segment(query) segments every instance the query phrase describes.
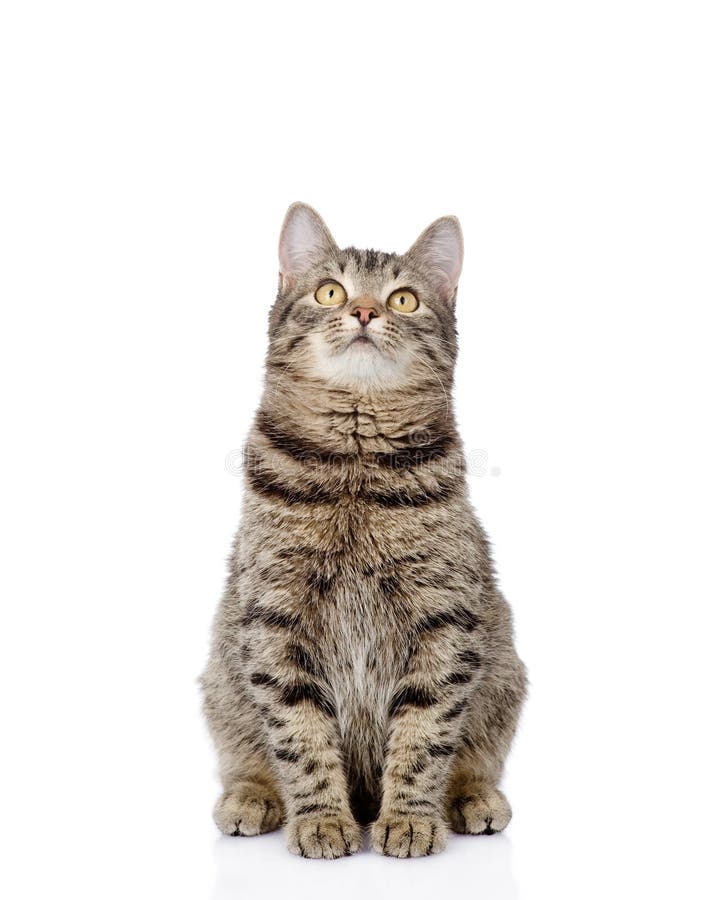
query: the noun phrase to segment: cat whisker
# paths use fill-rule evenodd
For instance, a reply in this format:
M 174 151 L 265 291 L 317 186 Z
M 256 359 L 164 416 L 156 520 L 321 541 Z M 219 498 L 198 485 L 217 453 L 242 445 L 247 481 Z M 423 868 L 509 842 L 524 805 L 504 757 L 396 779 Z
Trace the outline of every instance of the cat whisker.
M 414 351 L 407 347 L 407 352 L 415 359 L 431 371 L 441 387 L 441 394 L 445 401 L 446 407 L 447 417 L 450 412 L 450 406 L 448 394 L 440 377 L 433 367 Z

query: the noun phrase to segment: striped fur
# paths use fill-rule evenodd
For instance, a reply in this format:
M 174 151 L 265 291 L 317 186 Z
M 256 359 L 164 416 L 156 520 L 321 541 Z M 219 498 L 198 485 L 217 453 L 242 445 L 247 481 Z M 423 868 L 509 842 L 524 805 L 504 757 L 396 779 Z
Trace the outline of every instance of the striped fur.
M 246 488 L 242 519 L 230 559 L 229 581 L 215 620 L 211 653 L 203 681 L 206 716 L 218 750 L 223 791 L 215 810 L 216 824 L 227 834 L 258 834 L 287 823 L 289 848 L 304 856 L 333 858 L 359 849 L 362 824 L 372 822 L 372 848 L 395 857 L 424 855 L 444 848 L 447 827 L 467 833 L 492 833 L 506 827 L 511 811 L 498 785 L 525 692 L 525 671 L 513 647 L 511 613 L 497 586 L 486 539 L 467 498 L 462 449 L 452 412 L 451 394 L 456 348 L 453 302 L 455 282 L 447 296 L 424 238 L 404 255 L 337 249 L 320 219 L 325 251 L 301 272 L 282 272 L 280 293 L 270 315 L 270 343 L 264 395 L 246 446 Z M 378 310 L 376 347 L 347 371 L 345 339 L 353 306 L 362 296 Z M 319 283 L 332 276 L 346 287 L 350 299 L 340 308 L 319 307 L 312 296 Z M 422 305 L 411 317 L 385 309 L 390 286 L 413 288 Z

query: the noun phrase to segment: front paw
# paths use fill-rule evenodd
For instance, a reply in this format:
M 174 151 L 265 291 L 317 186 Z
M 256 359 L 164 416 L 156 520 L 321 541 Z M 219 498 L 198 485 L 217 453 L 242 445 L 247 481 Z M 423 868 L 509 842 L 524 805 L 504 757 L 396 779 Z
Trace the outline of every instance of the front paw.
M 384 855 L 400 858 L 427 856 L 442 851 L 446 844 L 446 824 L 442 819 L 423 815 L 382 815 L 371 827 L 371 845 L 374 850 Z
M 248 785 L 241 789 L 223 794 L 218 800 L 214 810 L 214 819 L 221 833 L 234 836 L 241 835 L 248 836 L 262 834 L 277 829 L 282 822 L 282 806 L 276 794 L 262 786 Z
M 333 859 L 349 855 L 359 850 L 361 845 L 361 834 L 359 826 L 352 818 L 335 815 L 305 815 L 293 818 L 288 825 L 288 849 L 294 854 L 313 859 Z
M 499 790 L 491 788 L 452 798 L 449 811 L 451 824 L 454 831 L 461 833 L 490 835 L 502 831 L 510 821 L 512 814 L 509 804 L 504 794 Z

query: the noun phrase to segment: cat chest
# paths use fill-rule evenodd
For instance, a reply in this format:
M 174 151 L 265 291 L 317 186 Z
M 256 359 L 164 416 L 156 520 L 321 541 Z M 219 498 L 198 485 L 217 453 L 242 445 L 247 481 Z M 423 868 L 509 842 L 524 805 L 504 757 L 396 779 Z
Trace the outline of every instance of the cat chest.
M 335 704 L 341 736 L 344 742 L 358 747 L 357 753 L 363 752 L 363 747 L 377 743 L 383 739 L 387 725 L 389 705 L 402 670 L 402 663 L 395 644 L 386 633 L 380 620 L 374 619 L 358 606 L 354 604 L 337 617 L 332 643 L 328 671 L 328 680 Z
M 397 535 L 389 522 L 378 522 L 368 513 L 344 504 L 334 507 L 295 509 L 294 514 L 286 513 L 284 533 L 277 524 L 274 535 L 280 546 L 271 546 L 268 527 L 248 529 L 249 591 L 257 594 L 260 604 L 299 623 L 299 634 L 307 652 L 321 665 L 339 707 L 386 709 L 405 668 L 416 621 L 420 618 L 423 600 L 418 583 L 421 579 L 408 546 L 410 535 Z

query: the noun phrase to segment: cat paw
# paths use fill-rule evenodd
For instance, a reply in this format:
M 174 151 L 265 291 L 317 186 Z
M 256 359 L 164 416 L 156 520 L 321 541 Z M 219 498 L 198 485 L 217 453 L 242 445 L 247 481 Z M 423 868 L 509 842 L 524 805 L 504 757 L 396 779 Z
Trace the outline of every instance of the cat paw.
M 469 834 L 485 834 L 490 835 L 502 831 L 510 821 L 512 814 L 508 801 L 502 792 L 496 789 L 490 789 L 483 793 L 477 793 L 453 798 L 449 807 L 451 827 L 455 832 Z
M 239 793 L 223 793 L 215 806 L 213 816 L 218 828 L 223 834 L 235 836 L 249 836 L 262 834 L 277 829 L 282 823 L 282 807 L 277 796 L 260 787 Z
M 288 849 L 294 854 L 313 859 L 333 859 L 350 855 L 358 851 L 361 845 L 361 831 L 357 823 L 351 818 L 332 815 L 304 815 L 292 819 L 288 826 Z
M 440 852 L 446 846 L 446 824 L 442 819 L 420 815 L 405 815 L 389 816 L 383 815 L 371 826 L 371 846 L 377 852 L 391 857 L 404 858 L 426 856 Z

